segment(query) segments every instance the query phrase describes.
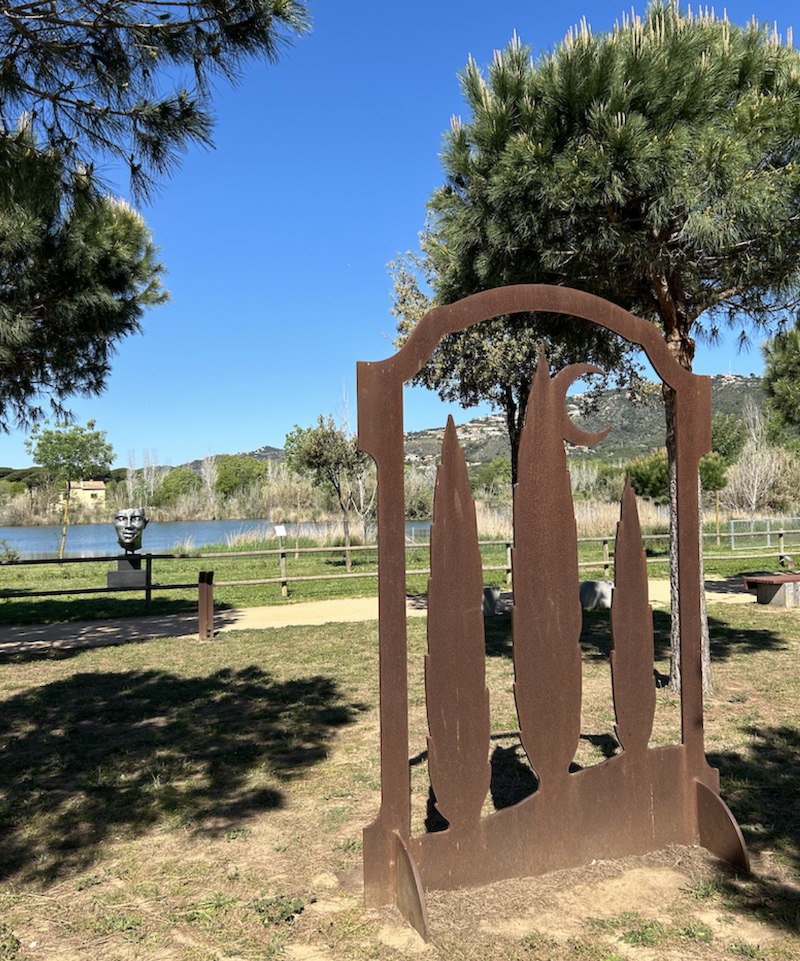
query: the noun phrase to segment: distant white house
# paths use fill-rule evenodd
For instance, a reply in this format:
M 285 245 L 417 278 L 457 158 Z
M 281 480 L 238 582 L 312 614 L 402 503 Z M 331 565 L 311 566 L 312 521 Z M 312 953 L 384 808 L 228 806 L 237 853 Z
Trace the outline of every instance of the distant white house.
M 105 483 L 102 481 L 74 481 L 70 483 L 70 498 L 71 502 L 94 508 L 105 507 L 106 491 Z M 60 500 L 64 501 L 64 491 L 60 496 Z

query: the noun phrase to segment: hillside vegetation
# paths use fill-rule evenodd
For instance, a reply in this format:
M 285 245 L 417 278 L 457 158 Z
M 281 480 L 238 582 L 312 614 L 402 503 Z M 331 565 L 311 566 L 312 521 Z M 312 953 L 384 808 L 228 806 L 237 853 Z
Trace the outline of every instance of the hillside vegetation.
M 605 440 L 590 449 L 579 451 L 583 456 L 608 460 L 628 460 L 664 446 L 665 427 L 664 410 L 660 392 L 654 384 L 654 390 L 646 392 L 643 398 L 633 400 L 625 389 L 613 389 L 570 396 L 568 414 L 582 430 L 595 431 L 611 425 L 611 433 Z M 502 413 L 471 420 L 458 426 L 459 438 L 468 462 L 472 464 L 489 463 L 497 458 L 510 456 L 510 447 Z M 741 418 L 749 402 L 762 409 L 765 397 L 761 378 L 756 376 L 720 375 L 712 377 L 712 415 L 721 414 Z M 433 463 L 438 457 L 444 430 L 443 426 L 406 434 L 405 444 L 406 460 L 412 463 Z
M 141 468 L 119 469 L 106 476 L 105 504 L 75 509 L 71 522 L 107 522 L 117 508 L 130 505 L 145 506 L 152 521 L 169 521 L 238 518 L 262 519 L 270 523 L 299 523 L 341 519 L 342 505 L 328 482 L 286 461 L 283 450 L 264 447 L 246 454 L 217 454 L 173 468 L 147 463 Z M 700 464 L 705 499 L 737 516 L 793 510 L 800 487 L 800 469 L 796 439 L 772 437 L 760 378 L 728 375 L 712 378 L 716 463 Z M 570 470 L 575 497 L 601 505 L 616 503 L 627 471 L 640 497 L 664 504 L 666 497 L 666 472 L 664 411 L 660 389 L 653 384 L 633 396 L 622 390 L 608 390 L 568 397 L 568 414 L 580 429 L 593 431 L 612 426 L 607 439 L 591 448 L 569 448 Z M 469 466 L 474 497 L 484 507 L 508 515 L 511 502 L 509 445 L 502 414 L 468 420 L 456 429 Z M 59 518 L 61 488 L 47 481 L 39 467 L 20 472 L 0 467 L 0 527 L 55 523 Z M 445 424 L 406 434 L 405 494 L 407 519 L 431 517 L 434 485 Z M 376 497 L 374 467 L 369 460 L 360 462 L 342 494 L 363 541 L 368 539 L 375 516 Z

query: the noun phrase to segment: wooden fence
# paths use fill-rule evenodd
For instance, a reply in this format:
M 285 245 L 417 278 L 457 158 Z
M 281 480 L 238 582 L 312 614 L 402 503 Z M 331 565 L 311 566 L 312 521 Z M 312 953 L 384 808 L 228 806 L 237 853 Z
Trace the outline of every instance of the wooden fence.
M 275 558 L 278 572 L 275 576 L 243 580 L 214 580 L 214 588 L 268 585 L 280 585 L 282 596 L 288 596 L 291 583 L 377 578 L 377 570 L 331 574 L 293 575 L 289 569 L 290 556 L 318 554 L 377 553 L 376 545 L 348 547 L 284 548 L 267 550 L 184 554 L 141 554 L 145 576 L 144 586 L 126 587 L 76 587 L 47 590 L 28 590 L 0 589 L 0 599 L 31 598 L 101 594 L 144 593 L 146 607 L 150 605 L 154 592 L 169 591 L 198 590 L 199 579 L 186 583 L 157 583 L 154 579 L 154 566 L 180 560 L 198 561 L 198 575 L 210 573 L 214 559 L 238 559 L 252 557 Z M 610 578 L 614 559 L 614 536 L 579 539 L 578 544 L 599 544 L 598 558 L 579 562 L 579 569 L 602 570 L 604 578 Z M 786 554 L 786 537 L 800 534 L 800 530 L 773 531 L 777 539 L 777 550 L 761 550 L 756 553 L 713 554 L 707 560 L 720 561 L 758 559 L 762 560 L 777 559 Z M 34 565 L 107 564 L 121 559 L 118 554 L 77 558 L 16 560 L 2 565 L 2 569 Z M 494 548 L 502 546 L 505 552 L 505 564 L 483 566 L 483 574 L 502 574 L 507 586 L 513 582 L 511 541 L 481 541 L 481 547 Z M 642 536 L 646 549 L 649 542 L 662 542 L 666 548 L 657 555 L 647 557 L 647 564 L 665 564 L 668 560 L 668 533 Z M 430 567 L 407 569 L 407 577 L 430 575 Z M 406 545 L 408 553 L 428 547 L 424 542 Z M 704 541 L 718 538 L 715 533 L 703 534 Z M 748 533 L 740 533 L 736 537 L 747 537 Z M 760 536 L 763 532 L 753 532 L 752 536 Z

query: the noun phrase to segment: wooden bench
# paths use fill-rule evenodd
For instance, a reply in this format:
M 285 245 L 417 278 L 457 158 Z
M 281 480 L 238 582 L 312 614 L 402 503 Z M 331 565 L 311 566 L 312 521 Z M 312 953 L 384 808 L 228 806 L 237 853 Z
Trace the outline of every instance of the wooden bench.
M 800 607 L 800 574 L 787 574 L 785 575 L 759 575 L 743 577 L 745 590 L 755 590 L 757 603 L 785 607 Z

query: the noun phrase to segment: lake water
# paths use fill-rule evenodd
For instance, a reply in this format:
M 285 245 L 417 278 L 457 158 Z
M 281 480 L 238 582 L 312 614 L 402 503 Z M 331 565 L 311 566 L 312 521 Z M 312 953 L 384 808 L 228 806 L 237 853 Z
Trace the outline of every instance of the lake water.
M 262 520 L 213 520 L 215 521 L 149 522 L 143 537 L 143 552 L 156 553 L 179 553 L 188 548 L 199 549 L 212 545 L 227 545 L 228 538 L 254 533 L 266 538 L 275 537 L 275 525 Z M 0 540 L 18 551 L 23 559 L 46 558 L 58 555 L 61 537 L 61 525 L 35 527 L 0 527 Z M 68 528 L 65 557 L 79 557 L 114 555 L 121 552 L 112 523 L 85 525 L 72 525 Z M 406 524 L 409 538 L 426 539 L 430 524 L 426 521 L 413 521 Z M 324 525 L 301 524 L 301 535 L 319 539 L 325 534 Z M 287 525 L 287 542 L 290 543 L 295 533 L 294 525 Z

